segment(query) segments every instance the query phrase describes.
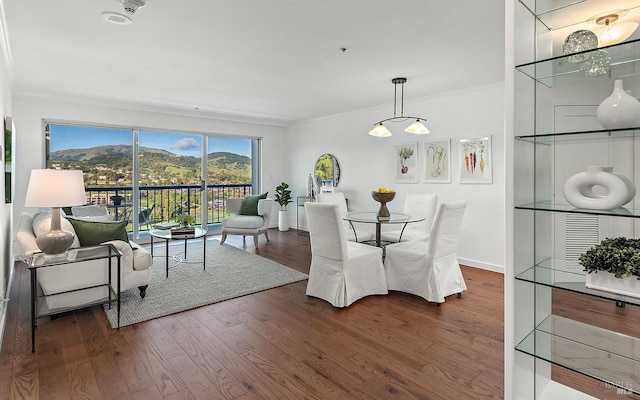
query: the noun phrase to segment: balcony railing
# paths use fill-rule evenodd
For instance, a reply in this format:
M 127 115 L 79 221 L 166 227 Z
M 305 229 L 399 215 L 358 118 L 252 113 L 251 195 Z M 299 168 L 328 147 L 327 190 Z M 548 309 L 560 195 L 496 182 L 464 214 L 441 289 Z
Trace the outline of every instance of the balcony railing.
M 128 220 L 133 222 L 132 212 L 137 209 L 139 226 L 139 230 L 147 230 L 151 228 L 152 224 L 176 221 L 181 215 L 188 214 L 194 217 L 196 226 L 201 224 L 201 199 L 202 187 L 198 185 L 184 186 L 140 186 L 136 207 L 133 203 L 133 189 L 129 187 L 114 187 L 86 188 L 87 200 L 88 204 L 106 204 L 118 220 Z M 225 199 L 230 198 L 242 198 L 253 193 L 251 184 L 215 184 L 206 186 L 207 225 L 219 224 L 221 219 L 228 215 L 225 209 Z M 131 224 L 129 230 L 133 229 Z

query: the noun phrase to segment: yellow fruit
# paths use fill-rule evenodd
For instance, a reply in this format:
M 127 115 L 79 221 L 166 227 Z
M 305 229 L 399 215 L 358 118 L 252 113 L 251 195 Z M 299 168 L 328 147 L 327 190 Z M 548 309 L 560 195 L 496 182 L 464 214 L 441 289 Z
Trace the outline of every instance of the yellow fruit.
M 390 193 L 394 193 L 396 191 L 392 189 L 388 189 L 389 194 Z
M 384 187 L 379 187 L 378 190 L 379 193 L 386 193 L 387 191 L 388 190 Z

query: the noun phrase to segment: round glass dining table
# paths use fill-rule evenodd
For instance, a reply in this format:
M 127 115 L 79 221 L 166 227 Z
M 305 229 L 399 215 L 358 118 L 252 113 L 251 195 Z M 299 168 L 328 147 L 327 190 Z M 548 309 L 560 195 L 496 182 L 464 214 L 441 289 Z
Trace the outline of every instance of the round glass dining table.
M 345 215 L 344 219 L 348 221 L 355 233 L 355 228 L 352 223 L 376 223 L 376 229 L 375 240 L 365 241 L 361 243 L 374 244 L 379 247 L 392 243 L 391 241 L 381 241 L 381 228 L 382 224 L 404 224 L 398 241 L 400 241 L 407 224 L 425 220 L 425 216 L 417 214 L 395 213 L 390 213 L 389 217 L 378 218 L 377 212 L 350 212 Z

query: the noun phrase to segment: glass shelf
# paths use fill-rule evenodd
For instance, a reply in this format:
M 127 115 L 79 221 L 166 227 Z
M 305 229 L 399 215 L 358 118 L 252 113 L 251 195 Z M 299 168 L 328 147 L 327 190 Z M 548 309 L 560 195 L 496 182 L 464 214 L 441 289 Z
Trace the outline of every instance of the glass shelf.
M 516 350 L 571 370 L 578 373 L 620 388 L 624 389 L 630 393 L 640 394 L 640 378 L 637 373 L 640 369 L 640 339 L 599 328 L 555 315 L 550 315 L 516 346 Z
M 638 209 L 622 207 L 611 210 L 597 210 L 577 208 L 567 203 L 563 203 L 548 201 L 542 201 L 538 202 L 514 206 L 517 209 L 525 210 L 542 211 L 583 214 L 620 217 L 635 218 L 640 218 L 640 210 Z
M 594 16 L 593 12 L 589 11 L 587 15 L 581 13 L 579 17 L 575 15 L 576 9 L 579 9 L 583 3 L 586 10 L 600 10 L 604 11 L 613 10 L 609 2 L 612 0 L 564 0 L 542 1 L 536 1 L 533 8 L 528 7 L 525 1 L 519 0 L 520 4 L 524 6 L 537 20 L 544 25 L 547 30 L 556 30 L 576 25 L 583 24 L 588 18 Z M 633 10 L 639 6 L 631 0 L 619 0 L 613 9 L 621 9 Z
M 573 292 L 604 299 L 636 306 L 640 306 L 640 298 L 622 295 L 602 290 L 590 289 L 585 286 L 586 274 L 582 266 L 576 263 L 569 263 L 565 260 L 549 258 L 524 271 L 516 276 L 515 279 L 522 281 Z
M 635 138 L 640 132 L 640 125 L 639 127 L 635 127 L 616 129 L 608 129 L 570 132 L 546 133 L 541 134 L 516 136 L 515 139 L 521 141 L 544 144 L 550 144 L 561 141 L 592 140 L 607 140 L 614 139 Z
M 566 59 L 570 56 L 565 54 L 515 66 L 517 70 L 548 87 L 552 87 L 557 85 L 564 80 L 580 78 L 592 80 L 597 78 L 590 78 L 586 77 L 582 68 L 582 63 L 571 63 Z M 590 54 L 597 51 L 606 51 L 611 59 L 608 67 L 611 78 L 615 78 L 624 73 L 635 73 L 635 69 L 640 65 L 640 39 L 634 40 L 599 48 L 595 50 L 584 51 L 571 54 L 571 56 L 579 54 Z

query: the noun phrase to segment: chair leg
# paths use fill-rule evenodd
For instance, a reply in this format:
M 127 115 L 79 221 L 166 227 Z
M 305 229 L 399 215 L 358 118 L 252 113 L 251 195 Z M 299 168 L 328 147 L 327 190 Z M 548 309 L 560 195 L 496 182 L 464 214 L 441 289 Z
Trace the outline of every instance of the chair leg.
M 255 234 L 253 235 L 254 247 L 256 247 L 257 249 L 258 245 L 258 234 Z
M 140 286 L 138 287 L 140 292 L 140 297 L 144 299 L 146 295 L 146 290 L 148 287 L 148 285 L 143 285 L 145 286 Z
M 269 231 L 265 231 L 264 234 L 266 238 L 267 241 L 269 241 L 268 232 Z
M 460 298 L 462 297 L 462 292 L 458 292 L 460 293 L 457 293 L 457 297 Z
M 226 232 L 222 232 L 222 236 L 221 238 L 220 245 L 221 245 L 225 242 L 227 235 L 227 233 Z

